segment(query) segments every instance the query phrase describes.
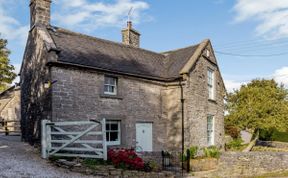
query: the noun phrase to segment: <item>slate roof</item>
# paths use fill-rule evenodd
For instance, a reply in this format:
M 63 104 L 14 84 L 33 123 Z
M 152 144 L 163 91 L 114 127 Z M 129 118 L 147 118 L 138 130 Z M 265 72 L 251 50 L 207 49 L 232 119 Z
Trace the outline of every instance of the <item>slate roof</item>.
M 191 57 L 194 53 L 199 45 L 200 44 L 172 51 L 162 53 L 158 53 L 139 48 L 134 47 L 123 44 L 97 38 L 73 32 L 57 27 L 48 28 L 48 31 L 54 42 L 59 53 L 58 54 L 58 61 L 70 64 L 78 65 L 117 72 L 138 75 L 166 80 L 172 80 L 180 77 L 179 72 Z

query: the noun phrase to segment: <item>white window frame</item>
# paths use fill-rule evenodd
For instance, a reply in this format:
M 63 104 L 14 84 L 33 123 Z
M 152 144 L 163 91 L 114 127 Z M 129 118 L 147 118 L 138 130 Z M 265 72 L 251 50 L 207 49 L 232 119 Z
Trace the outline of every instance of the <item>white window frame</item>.
M 117 85 L 118 79 L 116 77 L 108 76 L 104 76 L 104 94 L 111 95 L 117 95 Z M 106 85 L 109 89 L 109 87 L 114 88 L 114 91 L 110 92 L 112 91 L 105 91 L 106 89 Z M 109 83 L 109 80 L 111 80 L 114 82 Z
M 110 140 L 109 138 L 110 134 L 107 138 L 107 133 L 106 136 L 106 143 L 108 146 L 119 145 L 121 144 L 121 121 L 113 120 L 107 120 L 106 122 L 106 126 L 104 127 L 107 127 L 107 124 L 118 124 L 118 129 L 117 131 L 113 130 L 107 130 L 106 128 L 106 133 L 111 132 L 118 132 L 118 140 L 116 141 L 108 141 Z
M 215 98 L 215 74 L 214 70 L 211 70 L 213 69 L 208 68 L 207 73 L 207 79 L 208 95 L 208 99 L 210 99 L 214 100 Z
M 212 115 L 208 115 L 207 118 L 207 142 L 208 146 L 211 146 L 215 144 L 215 117 Z M 213 123 L 208 123 L 211 122 Z

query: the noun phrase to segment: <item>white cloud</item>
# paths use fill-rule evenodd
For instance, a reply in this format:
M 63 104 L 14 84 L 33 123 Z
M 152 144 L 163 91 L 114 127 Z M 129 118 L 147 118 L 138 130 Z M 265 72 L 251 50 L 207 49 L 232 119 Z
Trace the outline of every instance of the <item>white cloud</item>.
M 233 92 L 235 90 L 240 89 L 241 85 L 245 84 L 245 82 L 241 82 L 233 80 L 226 80 L 224 81 L 227 92 Z
M 9 5 L 10 5 L 16 2 L 10 1 L 6 1 L 0 0 L 0 30 L 1 38 L 4 38 L 10 40 L 16 40 L 20 42 L 20 44 L 25 44 L 28 34 L 29 26 L 27 25 L 23 25 L 16 19 L 9 14 Z
M 288 88 L 288 66 L 286 67 L 286 66 L 279 69 L 274 72 L 273 77 L 274 78 L 276 82 L 284 84 L 285 87 Z
M 56 23 L 62 26 L 66 26 L 70 28 L 81 28 L 85 30 L 92 30 L 96 28 L 110 26 L 120 26 L 125 23 L 126 19 L 127 19 L 127 15 L 131 7 L 133 7 L 133 12 L 132 19 L 134 23 L 138 23 L 145 18 L 142 12 L 150 7 L 146 2 L 142 1 L 124 0 L 117 0 L 113 3 L 103 2 L 91 2 L 87 0 L 55 0 L 56 6 L 55 8 L 61 8 L 52 15 L 52 19 L 54 19 Z
M 236 13 L 235 22 L 242 22 L 252 20 L 256 20 L 258 23 L 256 30 L 257 35 L 262 36 L 268 38 L 279 38 L 288 36 L 288 25 L 287 21 L 288 17 L 288 0 L 237 0 L 237 2 L 233 9 Z

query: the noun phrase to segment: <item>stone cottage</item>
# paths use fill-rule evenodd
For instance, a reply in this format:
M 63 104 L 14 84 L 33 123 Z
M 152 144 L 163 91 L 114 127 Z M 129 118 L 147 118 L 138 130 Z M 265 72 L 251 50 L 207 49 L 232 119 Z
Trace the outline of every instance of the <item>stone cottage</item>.
M 5 128 L 1 126 L 4 125 L 4 122 L 7 121 L 9 122 L 7 124 L 9 132 L 13 132 L 17 131 L 17 133 L 20 129 L 20 87 L 16 85 L 14 86 L 13 86 L 0 93 L 0 128 L 0 132 L 4 132 Z
M 130 147 L 141 146 L 144 151 L 155 151 L 181 149 L 182 116 L 184 121 L 185 146 L 196 145 L 203 147 L 211 145 L 223 146 L 224 130 L 224 105 L 223 100 L 225 88 L 213 50 L 210 40 L 204 40 L 198 44 L 183 48 L 160 53 L 147 50 L 140 48 L 140 33 L 134 29 L 131 22 L 127 22 L 127 28 L 122 30 L 122 43 L 114 42 L 70 31 L 50 25 L 50 0 L 31 0 L 30 4 L 31 16 L 31 25 L 21 70 L 21 104 L 23 124 L 23 139 L 32 143 L 39 139 L 40 119 L 46 119 L 57 121 L 85 120 L 94 119 L 100 120 L 103 118 L 107 118 L 107 144 L 122 147 Z

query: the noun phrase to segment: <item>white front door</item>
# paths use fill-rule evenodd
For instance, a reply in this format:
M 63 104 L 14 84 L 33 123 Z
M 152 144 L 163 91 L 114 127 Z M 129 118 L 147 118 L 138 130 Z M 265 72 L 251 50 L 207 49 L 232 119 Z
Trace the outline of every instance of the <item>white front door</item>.
M 153 146 L 152 145 L 153 140 L 152 133 L 152 123 L 136 123 L 136 149 L 137 147 L 141 149 L 143 150 L 141 151 L 152 151 Z

